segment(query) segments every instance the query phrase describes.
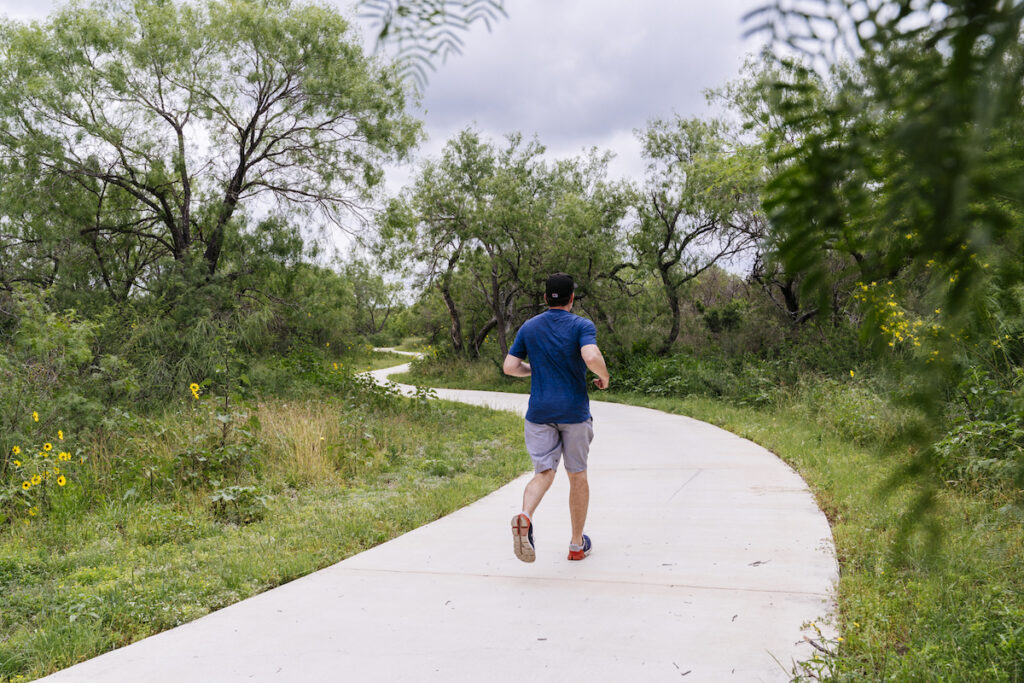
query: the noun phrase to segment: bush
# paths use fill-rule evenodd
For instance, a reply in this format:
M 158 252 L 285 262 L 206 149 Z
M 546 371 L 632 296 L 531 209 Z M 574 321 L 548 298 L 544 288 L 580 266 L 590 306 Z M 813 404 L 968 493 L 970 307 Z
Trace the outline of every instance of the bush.
M 637 356 L 630 357 L 612 369 L 615 375 L 615 388 L 655 396 L 696 397 L 721 398 L 738 404 L 760 406 L 775 402 L 782 388 L 794 382 L 794 375 L 787 364 L 748 356 L 730 360 L 698 357 L 693 355 L 680 354 L 667 357 Z
M 971 368 L 958 386 L 948 417 L 952 427 L 935 446 L 939 467 L 947 479 L 995 488 L 1009 488 L 1024 489 L 1024 401 L 1020 398 L 1017 386 L 1008 386 L 983 368 Z M 1017 368 L 1015 385 L 1024 381 L 1024 370 Z
M 896 443 L 913 428 L 915 422 L 919 417 L 914 409 L 887 397 L 869 381 L 839 380 L 808 376 L 800 381 L 792 399 L 794 404 L 821 426 L 847 440 L 863 446 L 882 446 Z
M 257 486 L 229 486 L 215 490 L 210 497 L 211 510 L 215 519 L 224 522 L 242 525 L 262 520 L 272 497 L 264 493 Z

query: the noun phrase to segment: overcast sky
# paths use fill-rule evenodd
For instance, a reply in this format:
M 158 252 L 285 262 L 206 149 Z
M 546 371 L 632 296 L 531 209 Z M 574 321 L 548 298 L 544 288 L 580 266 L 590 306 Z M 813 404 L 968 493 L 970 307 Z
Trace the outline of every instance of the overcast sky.
M 508 18 L 495 25 L 491 34 L 481 27 L 467 36 L 463 54 L 448 60 L 431 78 L 424 96 L 425 119 L 431 139 L 423 150 L 432 154 L 455 132 L 471 123 L 494 137 L 516 130 L 538 137 L 554 155 L 572 155 L 589 146 L 613 150 L 619 157 L 612 168 L 618 175 L 640 175 L 643 169 L 633 131 L 654 116 L 701 114 L 708 110 L 702 91 L 736 77 L 745 54 L 759 50 L 756 40 L 744 40 L 741 17 L 765 0 L 634 0 L 630 3 L 608 0 L 507 0 Z
M 454 55 L 431 76 L 423 96 L 421 114 L 429 137 L 419 154 L 436 155 L 448 138 L 470 124 L 494 139 L 513 131 L 537 136 L 553 156 L 572 156 L 593 145 L 617 153 L 612 168 L 614 175 L 640 177 L 643 169 L 633 131 L 654 116 L 702 114 L 708 110 L 702 92 L 736 77 L 745 54 L 759 50 L 757 39 L 743 39 L 742 15 L 767 0 L 631 0 L 506 0 L 508 17 L 495 24 L 489 34 L 481 23 L 466 34 L 463 55 Z M 0 0 L 0 13 L 11 19 L 42 19 L 57 3 L 47 0 Z M 389 185 L 400 186 L 409 175 L 407 168 L 389 172 Z M 345 12 L 351 12 L 351 0 L 334 0 Z

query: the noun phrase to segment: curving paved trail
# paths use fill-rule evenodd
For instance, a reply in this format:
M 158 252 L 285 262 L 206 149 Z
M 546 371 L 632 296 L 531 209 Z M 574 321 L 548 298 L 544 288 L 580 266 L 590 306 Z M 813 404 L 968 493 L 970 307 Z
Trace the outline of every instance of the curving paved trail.
M 197 620 L 57 673 L 43 680 L 115 683 L 276 681 L 786 681 L 792 660 L 810 658 L 811 646 L 802 640 L 806 623 L 825 618 L 832 611 L 832 591 L 838 576 L 829 526 L 800 477 L 773 454 L 748 441 L 700 421 L 637 407 L 594 401 L 595 438 L 590 456 L 591 510 L 586 530 L 594 541 L 594 553 L 582 563 L 565 560 L 569 531 L 566 478 L 561 473 L 536 515 L 537 562 L 525 565 L 513 557 L 508 521 L 519 509 L 527 474 L 466 508 L 340 563 Z M 438 389 L 441 398 L 525 412 L 526 395 Z M 371 373 L 381 380 L 406 366 Z

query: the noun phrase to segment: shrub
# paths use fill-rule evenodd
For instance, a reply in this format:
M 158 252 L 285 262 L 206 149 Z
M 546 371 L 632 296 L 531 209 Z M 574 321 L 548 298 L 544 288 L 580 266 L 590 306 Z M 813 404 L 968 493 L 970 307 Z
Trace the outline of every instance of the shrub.
M 262 520 L 272 497 L 264 493 L 257 486 L 229 486 L 215 490 L 209 498 L 213 516 L 220 521 L 241 525 L 248 524 Z
M 939 467 L 947 479 L 998 488 L 1012 487 L 1024 490 L 1024 403 L 1019 395 L 1018 387 L 1024 379 L 1024 370 L 1017 369 L 1015 386 L 1009 386 L 986 370 L 975 367 L 968 371 L 957 388 L 949 413 L 950 429 L 935 446 Z

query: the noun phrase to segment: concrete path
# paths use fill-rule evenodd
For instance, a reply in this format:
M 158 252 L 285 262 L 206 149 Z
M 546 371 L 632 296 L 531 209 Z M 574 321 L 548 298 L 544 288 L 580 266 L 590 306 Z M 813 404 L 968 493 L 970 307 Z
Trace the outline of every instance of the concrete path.
M 466 508 L 340 563 L 197 620 L 57 673 L 44 681 L 119 683 L 271 681 L 787 681 L 793 660 L 812 656 L 806 623 L 821 620 L 832 611 L 832 589 L 838 576 L 829 526 L 800 477 L 774 455 L 751 442 L 704 423 L 643 408 L 594 401 L 595 438 L 590 459 L 591 509 L 586 532 L 594 539 L 594 553 L 583 562 L 566 561 L 569 532 L 566 478 L 561 473 L 535 516 L 537 562 L 525 565 L 513 557 L 509 520 L 519 509 L 528 474 Z M 438 397 L 524 412 L 526 395 L 437 389 Z M 373 372 L 379 379 L 406 367 Z

